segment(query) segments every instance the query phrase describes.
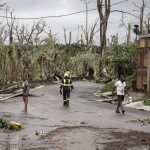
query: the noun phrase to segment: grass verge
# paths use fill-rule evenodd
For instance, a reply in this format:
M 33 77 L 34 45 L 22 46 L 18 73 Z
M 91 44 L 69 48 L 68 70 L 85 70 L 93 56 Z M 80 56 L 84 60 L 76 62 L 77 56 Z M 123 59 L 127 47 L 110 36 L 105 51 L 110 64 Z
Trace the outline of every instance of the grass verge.
M 144 105 L 149 106 L 150 106 L 150 98 L 145 98 L 143 102 Z

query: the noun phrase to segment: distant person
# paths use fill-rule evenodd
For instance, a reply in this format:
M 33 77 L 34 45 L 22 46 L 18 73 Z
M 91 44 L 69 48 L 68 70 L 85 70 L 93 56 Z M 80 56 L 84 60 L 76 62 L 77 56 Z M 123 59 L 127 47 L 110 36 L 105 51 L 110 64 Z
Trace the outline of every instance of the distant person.
M 114 95 L 115 88 L 117 91 L 118 102 L 117 106 L 116 113 L 120 113 L 120 110 L 118 109 L 121 109 L 123 115 L 125 112 L 125 110 L 124 110 L 122 102 L 123 102 L 126 94 L 126 92 L 129 96 L 129 92 L 128 94 L 126 84 L 124 77 L 121 75 L 119 80 L 116 82 L 112 92 L 112 95 Z
M 65 77 L 67 75 L 70 79 L 71 76 L 70 71 L 67 70 L 64 75 Z
M 94 76 L 94 69 L 91 67 L 89 67 L 87 71 L 87 75 L 90 79 L 91 78 Z
M 23 95 L 24 107 L 23 112 L 27 112 L 28 101 L 29 91 L 29 83 L 26 77 L 23 77 L 23 81 L 22 85 L 23 91 Z
M 63 105 L 69 106 L 69 104 L 70 92 L 72 91 L 73 87 L 72 81 L 71 80 L 68 74 L 66 74 L 65 73 L 64 78 L 61 85 L 60 86 L 60 94 L 63 94 L 63 102 L 64 100 Z
M 32 78 L 32 73 L 30 71 L 28 74 L 28 80 L 30 81 L 34 80 Z

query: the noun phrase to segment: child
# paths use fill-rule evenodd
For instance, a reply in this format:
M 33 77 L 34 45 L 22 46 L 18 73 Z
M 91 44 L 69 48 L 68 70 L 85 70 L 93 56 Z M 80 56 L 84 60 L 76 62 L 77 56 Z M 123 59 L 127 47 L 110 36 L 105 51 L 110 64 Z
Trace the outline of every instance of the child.
M 24 77 L 23 76 L 23 81 L 22 85 L 23 91 L 23 100 L 25 105 L 24 108 L 23 112 L 27 112 L 28 99 L 29 91 L 29 85 L 28 80 Z

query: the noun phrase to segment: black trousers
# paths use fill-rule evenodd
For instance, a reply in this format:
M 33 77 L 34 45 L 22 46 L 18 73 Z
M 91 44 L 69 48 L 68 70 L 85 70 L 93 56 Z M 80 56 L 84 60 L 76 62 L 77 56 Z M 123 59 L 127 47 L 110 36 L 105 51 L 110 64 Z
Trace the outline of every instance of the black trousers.
M 65 99 L 70 98 L 70 91 L 63 91 L 63 100 L 67 100 Z
M 123 109 L 124 111 L 123 106 L 122 102 L 124 101 L 124 97 L 126 96 L 123 95 L 118 95 L 118 103 L 117 108 L 118 112 L 120 107 L 123 112 Z

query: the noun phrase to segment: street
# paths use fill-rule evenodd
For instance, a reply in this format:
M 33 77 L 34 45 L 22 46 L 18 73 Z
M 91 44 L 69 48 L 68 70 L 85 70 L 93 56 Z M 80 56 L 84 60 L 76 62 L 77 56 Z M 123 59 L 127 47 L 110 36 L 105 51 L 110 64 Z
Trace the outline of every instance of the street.
M 44 149 L 53 150 L 121 150 L 150 150 L 150 124 L 141 125 L 139 122 L 135 122 L 132 120 L 137 120 L 140 118 L 150 118 L 150 113 L 145 111 L 138 110 L 130 108 L 125 108 L 126 110 L 125 115 L 115 113 L 116 106 L 108 103 L 98 102 L 98 97 L 96 97 L 92 94 L 102 85 L 94 83 L 85 81 L 78 81 L 74 83 L 74 89 L 71 94 L 70 105 L 69 107 L 64 107 L 62 97 L 59 93 L 59 84 L 54 84 L 37 89 L 33 90 L 30 94 L 29 98 L 28 113 L 21 112 L 24 106 L 22 96 L 12 98 L 0 104 L 0 116 L 6 118 L 10 120 L 15 120 L 23 124 L 24 129 L 20 131 L 6 131 L 1 129 L 0 132 L 1 137 L 0 140 L 0 150 L 46 150 Z M 36 136 L 36 131 L 40 133 Z

